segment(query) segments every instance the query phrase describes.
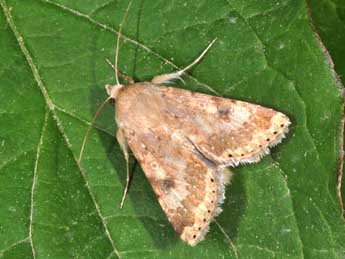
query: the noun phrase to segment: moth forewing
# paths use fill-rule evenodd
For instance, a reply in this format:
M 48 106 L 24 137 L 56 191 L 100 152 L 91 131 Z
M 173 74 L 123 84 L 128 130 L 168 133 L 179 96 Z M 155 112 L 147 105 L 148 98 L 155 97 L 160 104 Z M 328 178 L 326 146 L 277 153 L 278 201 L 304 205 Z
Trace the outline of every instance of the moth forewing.
M 240 101 L 211 96 L 186 90 L 154 84 L 147 82 L 134 84 L 125 87 L 119 92 L 116 102 L 116 119 L 119 127 L 123 129 L 129 146 L 142 168 L 155 193 L 164 212 L 180 237 L 190 245 L 194 245 L 204 237 L 210 222 L 221 210 L 220 206 L 224 198 L 224 186 L 225 182 L 223 173 L 225 166 L 235 166 L 241 163 L 249 163 L 258 161 L 274 145 L 283 138 L 288 130 L 289 120 L 284 114 L 261 106 Z

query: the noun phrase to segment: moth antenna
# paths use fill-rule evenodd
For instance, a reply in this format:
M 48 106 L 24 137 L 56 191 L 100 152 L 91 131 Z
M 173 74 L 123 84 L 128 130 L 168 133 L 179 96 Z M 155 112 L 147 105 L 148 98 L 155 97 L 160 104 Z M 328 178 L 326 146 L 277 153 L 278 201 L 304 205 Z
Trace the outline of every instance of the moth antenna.
M 181 75 L 186 71 L 199 62 L 205 55 L 215 42 L 218 38 L 217 37 L 212 40 L 212 41 L 203 51 L 193 62 L 181 70 L 177 72 L 181 74 Z
M 116 72 L 115 69 L 114 65 L 113 65 L 109 59 L 105 58 L 106 61 L 115 72 Z
M 89 127 L 88 127 L 84 136 L 81 148 L 79 155 L 78 162 L 80 164 L 82 157 L 86 142 L 86 141 L 91 129 L 93 126 L 95 122 L 95 121 L 104 107 L 107 102 L 113 97 L 109 96 L 106 100 L 102 102 L 98 109 L 95 113 L 90 123 Z
M 119 45 L 122 29 L 124 23 L 130 8 L 132 3 L 132 1 L 130 1 L 127 8 L 125 13 L 119 26 L 119 30 L 117 34 L 117 39 L 115 55 L 114 69 L 116 82 L 117 85 L 120 85 L 118 75 L 118 61 L 119 49 Z
M 154 84 L 162 84 L 171 82 L 171 80 L 178 79 L 182 79 L 181 77 L 184 73 L 186 71 L 192 67 L 200 61 L 205 55 L 215 42 L 218 39 L 216 38 L 212 40 L 212 41 L 194 61 L 190 64 L 181 70 L 172 73 L 159 75 L 156 76 L 150 81 Z M 184 83 L 183 79 L 182 82 Z
M 127 85 L 130 84 L 134 84 L 135 82 L 133 78 L 117 70 L 118 76 L 122 78 L 124 80 L 125 80 Z M 115 68 L 113 64 L 107 59 L 105 59 L 107 63 L 111 66 L 111 68 L 115 70 Z

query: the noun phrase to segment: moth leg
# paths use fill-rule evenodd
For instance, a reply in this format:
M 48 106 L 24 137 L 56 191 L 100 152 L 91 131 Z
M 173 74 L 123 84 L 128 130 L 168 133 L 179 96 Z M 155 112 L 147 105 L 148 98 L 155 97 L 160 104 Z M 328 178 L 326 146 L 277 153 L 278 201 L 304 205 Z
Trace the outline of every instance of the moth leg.
M 118 128 L 116 133 L 116 137 L 119 144 L 124 154 L 125 159 L 126 163 L 126 185 L 123 194 L 120 206 L 120 208 L 122 208 L 128 191 L 130 181 L 129 162 L 129 158 L 128 147 L 127 143 L 123 130 L 120 128 Z
M 173 80 L 178 78 L 181 79 L 181 77 L 184 72 L 181 70 L 176 72 L 168 74 L 164 74 L 153 77 L 154 78 L 150 81 L 154 84 L 159 84 L 170 83 L 172 79 Z
M 181 79 L 181 76 L 188 70 L 199 62 L 205 55 L 217 39 L 216 37 L 203 51 L 193 62 L 184 68 L 176 72 L 167 74 L 158 75 L 154 77 L 153 78 L 151 81 L 153 84 L 158 84 L 169 83 L 170 81 L 178 78 Z
M 121 72 L 117 69 L 118 70 L 115 70 L 115 66 L 107 59 L 106 58 L 106 62 L 113 68 L 116 73 L 117 71 L 118 76 L 120 76 L 126 83 L 126 85 L 134 84 L 135 82 L 133 78 Z

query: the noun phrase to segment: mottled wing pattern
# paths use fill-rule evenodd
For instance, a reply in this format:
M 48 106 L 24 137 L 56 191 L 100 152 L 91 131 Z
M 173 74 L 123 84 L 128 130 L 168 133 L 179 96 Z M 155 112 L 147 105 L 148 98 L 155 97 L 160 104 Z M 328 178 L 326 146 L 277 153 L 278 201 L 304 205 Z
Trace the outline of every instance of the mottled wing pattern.
M 246 102 L 212 96 L 171 87 L 158 87 L 157 92 L 159 92 L 164 100 L 164 107 L 168 112 L 177 121 L 171 125 L 177 125 L 182 134 L 188 137 L 202 153 L 214 162 L 227 166 L 235 166 L 241 163 L 246 163 L 257 162 L 264 155 L 269 153 L 269 148 L 279 143 L 288 131 L 288 127 L 290 123 L 289 118 L 284 114 L 268 108 Z
M 137 83 L 121 89 L 116 100 L 116 119 L 118 127 L 122 128 L 130 148 L 143 169 L 157 196 L 160 204 L 175 230 L 183 240 L 190 244 L 194 245 L 204 237 L 210 222 L 216 214 L 220 212 L 220 205 L 224 197 L 224 177 L 223 168 L 227 165 L 236 165 L 242 162 L 253 162 L 258 160 L 263 154 L 268 152 L 268 148 L 281 140 L 287 131 L 289 120 L 284 114 L 253 104 L 201 94 L 170 87 L 159 87 L 149 83 Z
M 194 147 L 189 141 L 172 135 L 168 132 L 153 129 L 151 130 L 143 129 L 134 133 L 131 128 L 123 128 L 129 145 L 134 155 L 139 162 L 158 199 L 161 206 L 176 232 L 180 235 L 181 239 L 193 246 L 203 238 L 208 229 L 208 226 L 213 217 L 220 212 L 220 205 L 224 197 L 223 172 L 218 170 L 216 166 L 205 159 Z

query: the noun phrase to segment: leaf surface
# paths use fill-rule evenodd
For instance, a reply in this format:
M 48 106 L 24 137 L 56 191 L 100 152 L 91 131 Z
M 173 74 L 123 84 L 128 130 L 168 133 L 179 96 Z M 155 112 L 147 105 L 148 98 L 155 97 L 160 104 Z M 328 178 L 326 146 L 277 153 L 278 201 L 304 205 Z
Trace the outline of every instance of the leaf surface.
M 4 258 L 276 258 L 343 258 L 345 254 L 345 228 L 340 213 L 335 189 L 339 151 L 339 127 L 341 116 L 342 100 L 338 86 L 328 62 L 310 26 L 306 6 L 303 1 L 219 1 L 134 1 L 123 30 L 124 37 L 121 43 L 119 69 L 139 81 L 149 80 L 155 75 L 176 70 L 188 64 L 217 36 L 218 41 L 203 60 L 185 78 L 186 84 L 176 86 L 197 91 L 257 103 L 283 112 L 291 118 L 292 124 L 288 137 L 259 163 L 234 169 L 234 179 L 227 189 L 223 212 L 212 224 L 205 241 L 192 248 L 181 242 L 174 232 L 162 211 L 147 180 L 136 163 L 132 163 L 134 178 L 123 210 L 118 209 L 125 182 L 125 162 L 113 135 L 115 131 L 114 110 L 110 105 L 105 108 L 89 137 L 81 167 L 76 161 L 84 133 L 96 109 L 106 97 L 103 85 L 114 82 L 114 75 L 104 58 L 113 59 L 116 31 L 129 2 L 102 0 L 88 1 L 0 0 L 0 49 L 0 85 L 1 110 L 0 115 L 0 255 Z
M 345 107 L 345 94 L 344 90 L 345 66 L 345 44 L 343 44 L 345 40 L 345 3 L 342 1 L 319 1 L 309 0 L 308 3 L 312 20 L 318 34 L 328 52 L 327 54 L 331 67 L 334 69 L 334 73 L 337 78 L 338 85 L 343 92 L 343 107 Z M 339 133 L 343 136 L 343 141 L 340 140 L 339 150 L 343 152 L 339 154 L 340 165 L 343 164 L 344 158 L 344 124 L 345 122 L 344 117 L 345 110 L 342 115 L 343 121 L 341 126 L 342 132 Z M 339 189 L 339 197 L 342 197 L 343 204 L 345 199 L 345 180 L 343 176 L 345 171 L 343 166 L 343 172 L 341 176 L 341 166 L 338 175 L 340 184 L 342 181 L 342 183 Z

